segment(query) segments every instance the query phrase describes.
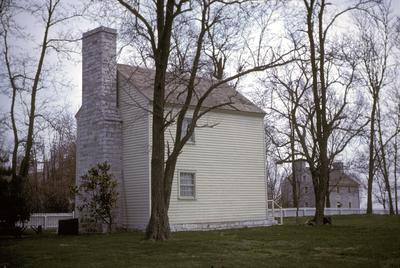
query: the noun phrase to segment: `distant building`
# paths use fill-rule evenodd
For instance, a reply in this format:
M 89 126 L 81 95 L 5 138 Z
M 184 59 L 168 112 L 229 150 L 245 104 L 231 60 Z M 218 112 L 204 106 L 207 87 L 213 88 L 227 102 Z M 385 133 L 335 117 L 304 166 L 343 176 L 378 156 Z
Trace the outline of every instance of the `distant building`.
M 353 208 L 360 208 L 360 203 L 359 190 L 360 184 L 354 177 L 344 171 L 343 164 L 342 162 L 335 162 L 330 173 L 329 191 L 330 193 L 330 207 Z M 295 163 L 295 175 L 297 179 L 297 187 L 299 195 L 299 207 L 315 207 L 315 197 L 311 174 L 311 173 L 304 160 L 297 160 Z M 293 194 L 291 181 L 292 175 L 291 175 L 283 181 L 282 188 L 282 203 L 283 207 L 294 207 L 293 202 Z

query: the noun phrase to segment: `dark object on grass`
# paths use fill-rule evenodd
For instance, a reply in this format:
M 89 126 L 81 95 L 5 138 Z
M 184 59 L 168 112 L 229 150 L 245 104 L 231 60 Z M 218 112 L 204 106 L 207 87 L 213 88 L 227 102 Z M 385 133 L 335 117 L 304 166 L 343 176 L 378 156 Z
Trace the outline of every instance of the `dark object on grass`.
M 21 238 L 23 234 L 26 229 L 26 227 L 24 226 L 15 226 L 13 229 L 13 233 L 15 238 Z
M 325 216 L 323 219 L 323 223 L 324 225 L 327 224 L 331 225 L 332 223 L 332 218 L 330 217 Z M 312 226 L 316 225 L 316 223 L 315 218 L 314 218 L 307 220 L 305 224 L 308 225 Z
M 35 226 L 31 226 L 31 229 L 37 234 L 41 234 L 42 232 L 42 225 L 40 225 L 36 227 Z
M 78 235 L 79 233 L 79 224 L 78 219 L 69 219 L 65 220 L 59 220 L 58 225 L 58 235 Z

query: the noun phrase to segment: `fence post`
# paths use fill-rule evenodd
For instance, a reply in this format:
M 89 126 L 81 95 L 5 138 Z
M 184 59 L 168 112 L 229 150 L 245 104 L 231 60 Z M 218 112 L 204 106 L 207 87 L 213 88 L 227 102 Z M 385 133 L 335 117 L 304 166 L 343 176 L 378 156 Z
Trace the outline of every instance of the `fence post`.
M 272 213 L 274 219 L 275 217 L 275 207 L 274 209 L 275 205 L 273 201 L 271 202 L 272 204 Z

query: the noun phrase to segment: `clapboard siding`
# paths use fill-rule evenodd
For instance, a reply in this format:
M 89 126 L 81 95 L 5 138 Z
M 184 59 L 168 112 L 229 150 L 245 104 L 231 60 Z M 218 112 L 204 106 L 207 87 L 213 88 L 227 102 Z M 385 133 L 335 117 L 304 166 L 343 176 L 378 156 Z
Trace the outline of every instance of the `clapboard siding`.
M 128 223 L 128 227 L 142 229 L 146 226 L 149 216 L 149 209 L 150 205 L 149 200 L 149 139 L 149 117 L 147 112 L 143 108 L 148 106 L 148 101 L 134 90 L 128 86 L 121 76 L 119 79 L 119 103 L 123 125 L 122 137 L 123 141 L 122 151 L 123 157 L 123 173 Z
M 195 133 L 195 144 L 187 144 L 179 157 L 174 178 L 170 202 L 169 216 L 171 224 L 209 223 L 266 219 L 266 192 L 264 170 L 264 142 L 263 119 L 260 115 L 248 114 L 237 112 L 210 112 L 197 125 L 211 125 L 218 123 L 212 128 L 196 128 Z M 186 200 L 178 199 L 178 174 L 180 170 L 196 171 L 196 200 Z M 173 134 L 175 130 L 173 125 L 170 130 Z M 172 142 L 170 135 L 165 136 Z M 151 134 L 149 138 L 151 143 Z M 151 124 L 151 117 L 149 123 Z

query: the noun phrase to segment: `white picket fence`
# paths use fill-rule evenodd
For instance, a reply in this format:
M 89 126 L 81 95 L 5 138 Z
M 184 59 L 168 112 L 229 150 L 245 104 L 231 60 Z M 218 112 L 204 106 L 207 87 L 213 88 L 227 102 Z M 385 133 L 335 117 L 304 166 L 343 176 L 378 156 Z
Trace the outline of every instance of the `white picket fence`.
M 74 218 L 74 212 L 70 212 L 72 213 L 37 213 L 31 214 L 30 219 L 30 220 L 24 225 L 29 227 L 32 226 L 37 227 L 41 225 L 43 229 L 47 229 L 58 228 L 58 221 L 61 220 L 66 219 L 70 219 Z
M 74 212 L 69 213 L 37 213 L 31 214 L 29 222 L 24 225 L 29 227 L 32 226 L 37 227 L 41 225 L 43 229 L 49 229 L 58 228 L 58 221 L 65 219 L 71 219 L 75 217 Z M 365 214 L 367 209 L 350 208 L 325 208 L 325 215 L 342 215 Z M 282 217 L 296 217 L 296 208 L 282 208 Z M 299 216 L 314 216 L 315 212 L 315 208 L 299 208 Z M 379 209 L 374 209 L 373 212 L 374 214 L 381 215 L 389 214 L 389 210 Z M 270 209 L 269 214 L 270 212 L 271 217 L 273 212 L 274 217 L 281 218 L 281 213 L 279 209 L 274 210 Z
M 366 209 L 354 208 L 325 208 L 325 215 L 329 216 L 332 215 L 347 215 L 362 214 L 366 214 Z M 314 216 L 315 212 L 315 208 L 299 208 L 299 215 L 300 217 L 305 216 Z M 283 217 L 295 217 L 296 215 L 296 208 L 284 208 L 282 209 Z M 374 209 L 372 214 L 382 215 L 389 214 L 389 210 L 379 209 Z M 275 211 L 275 215 L 273 216 L 278 217 L 280 216 L 280 212 L 279 211 Z

